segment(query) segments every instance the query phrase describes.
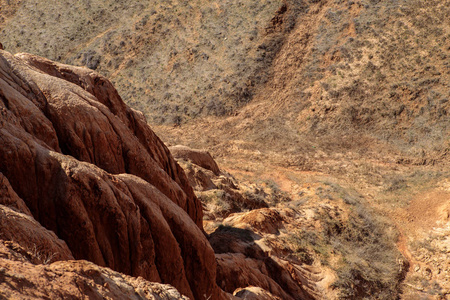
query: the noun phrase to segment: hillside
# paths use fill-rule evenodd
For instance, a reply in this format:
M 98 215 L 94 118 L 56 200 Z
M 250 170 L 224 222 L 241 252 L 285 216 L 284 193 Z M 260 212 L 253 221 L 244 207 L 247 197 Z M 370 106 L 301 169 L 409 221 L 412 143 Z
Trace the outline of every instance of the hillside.
M 186 170 L 188 177 L 166 147 L 145 122 L 142 114 L 126 106 L 108 80 L 92 70 L 56 63 L 41 57 L 22 53 L 15 56 L 0 50 L 0 89 L 1 105 L 0 134 L 0 221 L 0 255 L 2 267 L 1 297 L 36 298 L 49 295 L 54 298 L 91 296 L 98 300 L 106 296 L 132 298 L 137 294 L 145 299 L 161 294 L 173 299 L 183 294 L 191 299 L 203 299 L 205 294 L 217 299 L 245 298 L 249 295 L 265 295 L 271 299 L 313 299 L 378 295 L 383 298 L 396 297 L 404 273 L 395 259 L 401 255 L 396 248 L 392 226 L 368 207 L 364 197 L 349 189 L 332 182 L 317 182 L 309 187 L 308 196 L 298 201 L 272 184 L 237 182 L 232 175 L 223 172 L 208 153 L 183 147 L 174 147 L 170 150 Z M 56 274 L 65 274 L 56 281 L 38 281 L 42 271 L 50 278 Z M 73 281 L 82 288 L 74 288 Z
M 169 146 L 182 145 L 210 151 L 224 173 L 210 172 L 189 159 L 178 159 L 203 206 L 203 224 L 216 254 L 218 286 L 225 292 L 246 294 L 254 290 L 237 291 L 252 283 L 277 297 L 292 297 L 304 281 L 308 282 L 301 295 L 314 298 L 355 298 L 367 296 L 390 299 L 395 296 L 405 299 L 450 299 L 448 242 L 450 202 L 450 5 L 446 0 L 343 0 L 179 1 L 74 1 L 0 0 L 0 29 L 4 48 L 11 53 L 27 52 L 44 56 L 58 62 L 87 67 L 111 79 L 126 104 L 143 112 L 155 132 Z M 270 269 L 269 258 L 277 261 L 282 269 Z M 237 279 L 235 266 L 249 272 Z M 220 248 L 227 238 L 234 242 L 228 249 Z M 194 218 L 198 226 L 202 223 L 198 214 Z
M 232 1 L 224 3 L 205 1 L 176 2 L 172 1 L 140 1 L 133 4 L 117 1 L 97 1 L 58 2 L 57 1 L 2 1 L 2 20 L 0 24 L 5 48 L 13 53 L 20 51 L 38 54 L 61 62 L 86 66 L 110 77 L 127 103 L 144 112 L 151 123 L 180 124 L 205 115 L 223 116 L 238 112 L 238 108 L 250 102 L 262 102 L 259 109 L 254 107 L 242 118 L 251 120 L 250 137 L 261 140 L 274 139 L 277 143 L 303 139 L 305 135 L 330 137 L 337 136 L 346 143 L 351 143 L 354 136 L 367 136 L 385 142 L 415 157 L 430 154 L 433 159 L 448 148 L 449 76 L 449 8 L 443 0 L 337 1 Z M 288 139 L 276 133 L 289 132 Z
M 266 36 L 264 29 L 281 5 L 280 1 L 247 2 L 243 1 L 219 2 L 197 1 L 152 1 L 130 3 L 126 1 L 53 1 L 23 1 L 15 5 L 2 2 L 2 7 L 11 7 L 12 12 L 4 11 L 4 20 L 1 25 L 4 46 L 11 52 L 23 51 L 37 54 L 61 62 L 85 66 L 94 69 L 111 78 L 126 102 L 143 111 L 152 122 L 177 123 L 200 115 L 229 113 L 238 105 L 246 103 L 251 96 L 249 80 L 267 67 L 276 49 L 266 49 L 267 45 L 274 48 L 273 38 Z

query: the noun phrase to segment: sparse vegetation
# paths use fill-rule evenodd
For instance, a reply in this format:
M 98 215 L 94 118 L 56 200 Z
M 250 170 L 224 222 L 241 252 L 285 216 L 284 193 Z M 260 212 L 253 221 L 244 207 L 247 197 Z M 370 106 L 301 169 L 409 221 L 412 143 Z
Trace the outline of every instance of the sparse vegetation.
M 55 259 L 56 255 L 55 253 L 50 253 L 43 251 L 39 250 L 35 243 L 32 248 L 29 250 L 33 259 L 37 261 L 38 263 L 43 264 L 50 264 Z
M 152 122 L 178 124 L 199 116 L 210 115 L 222 116 L 249 102 L 257 85 L 268 80 L 267 70 L 283 39 L 282 31 L 292 29 L 292 24 L 287 29 L 271 23 L 271 19 L 283 2 L 276 1 L 249 2 L 238 0 L 225 3 L 193 1 L 174 4 L 171 0 L 160 1 L 149 0 L 133 3 L 110 1 L 103 1 L 67 3 L 63 2 L 27 1 L 14 12 L 14 18 L 0 25 L 2 30 L 2 41 L 11 52 L 23 51 L 37 54 L 66 63 L 81 65 L 94 69 L 111 78 L 125 100 L 136 108 L 144 112 Z M 294 15 L 289 15 L 289 22 L 295 22 Z M 27 28 L 20 25 L 27 19 Z M 49 13 L 49 7 L 58 14 Z
M 394 228 L 388 222 L 370 208 L 366 202 L 357 193 L 349 191 L 334 183 L 325 182 L 325 188 L 317 188 L 319 198 L 332 200 L 337 206 L 328 206 L 322 205 L 317 209 L 316 218 L 320 223 L 320 230 L 314 229 L 301 229 L 290 235 L 287 240 L 294 248 L 294 254 L 305 263 L 311 263 L 311 257 L 317 257 L 323 265 L 329 266 L 336 271 L 339 279 L 332 285 L 340 290 L 339 297 L 343 299 L 361 299 L 366 298 L 389 299 L 395 299 L 399 292 L 399 285 L 402 279 L 404 266 L 400 266 L 398 262 L 401 255 L 394 244 L 397 238 Z

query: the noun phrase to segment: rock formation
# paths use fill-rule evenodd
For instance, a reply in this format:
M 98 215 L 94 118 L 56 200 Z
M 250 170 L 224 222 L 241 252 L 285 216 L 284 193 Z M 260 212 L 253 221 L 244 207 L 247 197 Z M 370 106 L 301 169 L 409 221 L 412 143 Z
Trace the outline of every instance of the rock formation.
M 318 299 L 327 298 L 320 291 L 318 282 L 324 280 L 324 276 L 303 262 L 295 262 L 287 260 L 277 250 L 276 242 L 268 243 L 266 237 L 269 232 L 261 232 L 251 225 L 249 221 L 233 222 L 228 217 L 225 221 L 233 225 L 220 227 L 210 235 L 210 242 L 215 251 L 218 265 L 217 282 L 222 289 L 229 292 L 250 286 L 256 286 L 282 299 Z M 247 229 L 238 228 L 239 224 L 244 225 Z M 269 209 L 261 209 L 266 213 Z M 253 212 L 241 213 L 245 215 Z M 268 218 L 267 223 L 272 222 Z
M 390 236 L 386 234 L 387 224 L 376 218 L 372 211 L 364 206 L 364 200 L 358 195 L 337 184 L 327 183 L 312 185 L 306 182 L 295 187 L 295 193 L 283 194 L 276 183 L 268 179 L 256 184 L 247 182 L 242 178 L 238 180 L 223 170 L 217 175 L 210 170 L 199 165 L 202 160 L 191 159 L 198 151 L 182 146 L 184 154 L 174 151 L 174 156 L 184 169 L 192 186 L 204 205 L 204 227 L 209 236 L 209 241 L 216 254 L 217 268 L 216 282 L 221 289 L 238 297 L 246 299 L 323 299 L 376 297 L 390 299 L 396 297 L 405 265 Z M 380 248 L 383 249 L 382 260 L 378 258 Z M 341 261 L 347 261 L 348 265 L 342 267 Z M 380 272 L 387 276 L 379 277 Z M 296 194 L 297 200 L 291 199 Z M 444 209 L 443 218 L 447 217 Z
M 184 168 L 190 184 L 194 189 L 197 196 L 203 203 L 204 220 L 216 220 L 225 217 L 234 212 L 239 212 L 243 210 L 250 210 L 259 208 L 268 207 L 268 205 L 260 194 L 264 193 L 263 191 L 254 186 L 248 186 L 240 185 L 239 187 L 237 182 L 233 176 L 227 172 L 220 170 L 218 165 L 211 155 L 205 150 L 192 149 L 181 145 L 169 147 L 172 154 L 179 164 Z
M 28 209 L 20 198 L 15 194 L 6 178 L 0 172 L 0 179 L 1 187 L 0 196 L 0 239 L 8 241 L 15 241 L 30 251 L 34 253 L 39 263 L 48 263 L 53 261 L 73 259 L 73 255 L 64 241 L 58 239 L 54 232 L 48 230 L 41 226 L 31 215 Z
M 209 152 L 201 150 L 192 149 L 188 147 L 180 145 L 176 145 L 178 146 L 173 146 L 169 148 L 172 154 L 175 158 L 180 159 L 188 160 L 197 165 L 205 169 L 212 171 L 216 175 L 220 175 L 220 170 L 217 164 Z
M 227 296 L 215 284 L 215 260 L 214 253 L 203 232 L 201 203 L 196 197 L 183 171 L 171 156 L 169 151 L 148 126 L 142 114 L 127 107 L 109 81 L 91 70 L 63 65 L 29 54 L 12 55 L 0 50 L 0 173 L 1 186 L 0 193 L 0 214 L 2 225 L 0 237 L 8 240 L 15 239 L 23 248 L 32 249 L 34 244 L 44 256 L 53 260 L 83 259 L 128 275 L 141 276 L 146 280 L 171 284 L 184 295 L 193 299 L 221 299 Z M 59 272 L 62 264 L 51 266 L 52 272 Z M 77 263 L 73 263 L 73 270 L 84 269 Z M 16 232 L 7 232 L 4 228 L 10 228 Z M 87 264 L 87 269 L 98 268 Z
M 149 282 L 141 278 L 134 278 L 96 265 L 86 261 L 59 261 L 50 265 L 37 264 L 31 263 L 35 257 L 17 244 L 5 241 L 0 241 L 0 296 L 10 299 L 78 299 L 86 297 L 93 299 L 157 299 L 163 300 L 188 299 L 171 286 Z
M 234 295 L 247 300 L 281 300 L 280 298 L 273 295 L 261 288 L 251 286 L 244 289 L 237 289 L 234 294 Z
M 281 233 L 289 223 L 293 225 L 291 231 L 301 227 L 297 220 L 303 219 L 301 215 L 292 210 L 288 210 L 281 208 L 269 208 L 268 203 L 275 204 L 274 197 L 267 192 L 260 186 L 251 188 L 242 182 L 238 182 L 234 177 L 223 171 L 216 174 L 207 166 L 219 166 L 207 152 L 193 149 L 183 146 L 176 146 L 169 148 L 180 164 L 185 170 L 191 184 L 204 205 L 205 217 L 205 230 L 209 233 L 209 241 L 216 254 L 217 268 L 217 284 L 225 291 L 231 293 L 240 298 L 249 299 L 318 299 L 329 298 L 323 291 L 327 288 L 330 280 L 320 267 L 313 267 L 298 259 L 293 259 L 286 254 L 292 252 L 285 243 L 286 234 Z M 218 222 L 223 222 L 222 226 L 217 227 Z

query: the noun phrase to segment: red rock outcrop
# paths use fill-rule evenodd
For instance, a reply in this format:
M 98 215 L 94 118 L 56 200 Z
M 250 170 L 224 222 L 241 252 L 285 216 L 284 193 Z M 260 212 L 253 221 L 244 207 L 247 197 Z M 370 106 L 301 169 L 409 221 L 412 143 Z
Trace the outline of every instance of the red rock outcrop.
M 204 205 L 205 221 L 205 228 L 209 234 L 209 241 L 216 254 L 217 268 L 217 274 L 216 281 L 220 288 L 240 298 L 249 299 L 317 299 L 327 298 L 320 292 L 320 287 L 316 286 L 317 281 L 321 281 L 325 277 L 312 267 L 304 265 L 296 259 L 297 265 L 286 258 L 283 239 L 278 239 L 282 231 L 286 232 L 286 219 L 293 223 L 296 214 L 286 209 L 269 208 L 265 201 L 270 195 L 256 186 L 249 186 L 237 181 L 233 176 L 221 170 L 218 175 L 200 165 L 202 159 L 191 159 L 197 152 L 208 153 L 182 146 L 177 146 L 169 148 L 185 171 L 191 184 Z M 216 227 L 220 220 L 224 225 Z M 208 154 L 209 159 L 216 164 L 212 157 Z M 182 149 L 181 153 L 176 151 L 177 148 Z
M 180 159 L 188 160 L 197 165 L 205 169 L 212 171 L 215 175 L 219 175 L 220 170 L 217 164 L 213 158 L 210 153 L 204 150 L 192 149 L 186 146 L 180 145 L 170 147 L 171 152 L 175 158 Z
M 91 70 L 63 65 L 29 54 L 12 55 L 0 50 L 0 168 L 2 184 L 1 195 L 6 195 L 2 202 L 20 211 L 25 222 L 38 222 L 45 228 L 54 232 L 59 239 L 64 240 L 74 258 L 87 260 L 132 276 L 141 276 L 147 280 L 172 284 L 183 294 L 194 299 L 221 299 L 227 297 L 215 283 L 216 274 L 214 253 L 203 233 L 201 204 L 193 192 L 184 173 L 159 138 L 151 131 L 142 115 L 124 105 L 117 92 L 108 80 Z M 57 254 L 64 250 L 51 249 Z M 63 255 L 59 259 L 71 258 Z
M 171 286 L 147 281 L 142 278 L 136 278 L 122 274 L 86 261 L 60 261 L 47 265 L 33 263 L 33 255 L 13 242 L 0 241 L 0 297 L 7 299 L 108 299 L 160 299 L 164 300 L 187 299 Z
M 60 145 L 62 154 L 70 155 L 79 160 L 89 162 L 112 174 L 125 173 L 137 175 L 152 184 L 187 211 L 194 221 L 201 227 L 202 216 L 199 202 L 195 198 L 192 190 L 182 170 L 172 158 L 168 149 L 148 126 L 142 114 L 126 106 L 110 82 L 105 78 L 89 69 L 73 67 L 56 63 L 46 59 L 28 54 L 19 54 L 15 56 L 30 67 L 38 68 L 37 72 L 31 72 L 16 60 L 8 61 L 17 72 L 24 72 L 28 75 L 27 82 L 22 81 L 20 92 L 32 97 L 32 101 L 37 105 L 48 120 L 54 132 L 46 132 L 46 139 L 50 139 L 49 144 L 56 142 Z M 18 114 L 23 107 L 18 106 Z
M 55 233 L 42 227 L 32 216 L 29 210 L 23 201 L 14 191 L 6 178 L 0 172 L 0 239 L 8 241 L 15 241 L 34 254 L 35 260 L 39 263 L 48 263 L 53 261 L 73 259 L 73 256 L 66 243 L 58 238 Z
M 210 241 L 216 253 L 216 258 L 218 266 L 217 273 L 217 284 L 224 290 L 230 292 L 249 286 L 254 286 L 259 287 L 274 295 L 283 299 L 314 299 L 314 292 L 306 286 L 307 284 L 306 280 L 300 280 L 290 271 L 295 268 L 287 262 L 282 261 L 277 257 L 271 255 L 261 248 L 258 240 L 262 240 L 263 237 L 247 229 L 223 226 L 210 235 Z
M 273 295 L 262 288 L 251 286 L 248 287 L 243 289 L 237 289 L 234 293 L 235 296 L 248 300 L 280 300 L 282 299 L 278 297 Z
M 204 220 L 217 220 L 227 216 L 231 213 L 246 210 L 250 210 L 265 207 L 269 206 L 258 193 L 262 191 L 254 187 L 250 187 L 242 185 L 238 185 L 234 177 L 229 173 L 220 170 L 217 163 L 207 151 L 203 150 L 193 149 L 180 145 L 168 147 L 174 157 L 184 170 L 190 184 L 194 189 L 197 196 L 202 202 L 203 206 Z
M 308 208 L 304 210 L 290 208 L 281 206 L 276 207 L 256 209 L 250 211 L 231 214 L 222 221 L 222 225 L 218 227 L 209 235 L 209 240 L 216 254 L 217 265 L 217 283 L 222 289 L 239 297 L 247 297 L 251 299 L 272 299 L 277 297 L 281 299 L 335 299 L 337 295 L 336 291 L 329 286 L 335 281 L 335 274 L 315 258 L 304 256 L 297 256 L 298 242 L 291 234 L 295 233 L 298 228 L 307 228 L 309 223 L 306 219 Z M 258 291 L 246 290 L 251 286 L 263 289 Z

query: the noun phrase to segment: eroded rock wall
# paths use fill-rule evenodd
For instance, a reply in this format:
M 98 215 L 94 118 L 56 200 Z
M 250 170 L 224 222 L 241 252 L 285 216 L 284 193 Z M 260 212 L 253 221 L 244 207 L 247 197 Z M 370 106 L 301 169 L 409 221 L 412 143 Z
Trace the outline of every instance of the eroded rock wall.
M 91 70 L 58 64 L 45 59 L 27 54 L 12 55 L 0 50 L 0 168 L 2 183 L 2 204 L 8 204 L 28 222 L 34 222 L 55 233 L 54 238 L 63 244 L 75 259 L 84 259 L 132 276 L 141 276 L 147 280 L 172 284 L 183 294 L 193 299 L 203 299 L 204 295 L 213 299 L 220 299 L 226 296 L 215 284 L 215 259 L 213 251 L 203 233 L 201 204 L 194 194 L 183 171 L 171 156 L 169 151 L 146 123 L 143 115 L 127 107 L 109 81 Z M 52 249 L 56 254 L 62 250 Z M 70 258 L 67 254 L 60 259 Z

